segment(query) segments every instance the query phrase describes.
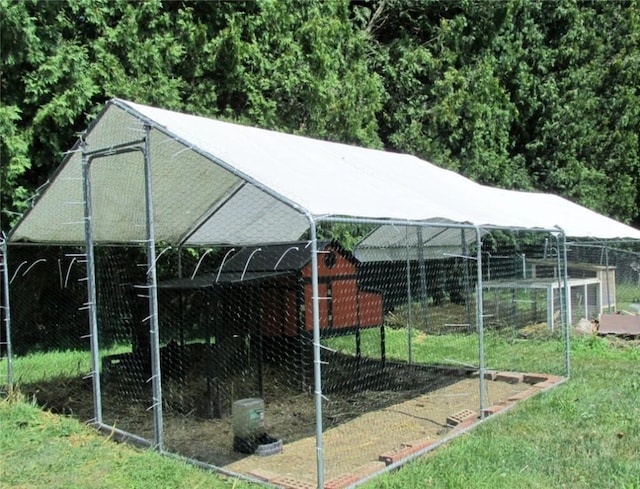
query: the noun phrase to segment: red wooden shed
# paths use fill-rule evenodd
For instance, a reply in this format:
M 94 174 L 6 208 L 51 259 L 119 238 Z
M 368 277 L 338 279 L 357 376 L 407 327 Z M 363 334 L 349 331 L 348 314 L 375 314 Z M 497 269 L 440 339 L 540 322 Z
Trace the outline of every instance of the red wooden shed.
M 242 248 L 223 263 L 210 284 L 224 292 L 219 297 L 221 309 L 237 316 L 239 311 L 249 308 L 253 313 L 253 321 L 259 321 L 263 334 L 270 336 L 293 336 L 313 330 L 312 306 L 311 273 L 310 251 L 307 247 L 308 242 Z M 358 262 L 355 257 L 336 242 L 319 243 L 320 257 L 318 262 L 320 309 L 320 326 L 323 335 L 353 332 L 358 329 L 379 326 L 383 323 L 383 298 L 381 293 L 362 289 L 358 282 L 357 270 Z M 250 287 L 250 293 L 244 294 L 238 291 L 238 287 Z M 246 313 L 240 315 L 248 320 Z
M 308 241 L 247 247 L 228 250 L 215 273 L 165 281 L 159 284 L 162 306 L 163 294 L 172 291 L 198 290 L 202 308 L 202 297 L 207 297 L 205 335 L 220 353 L 217 362 L 222 365 L 230 362 L 238 365 L 237 358 L 241 356 L 234 344 L 250 341 L 252 352 L 262 359 L 280 364 L 292 363 L 305 372 L 306 347 L 310 345 L 313 329 L 312 305 L 311 254 Z M 363 288 L 358 279 L 358 260 L 336 241 L 318 242 L 318 285 L 320 324 L 320 332 L 323 337 L 347 334 L 355 334 L 357 357 L 360 357 L 360 332 L 363 328 L 383 327 L 384 315 L 383 293 Z M 223 351 L 236 359 L 225 361 Z M 381 347 L 384 362 L 384 342 Z

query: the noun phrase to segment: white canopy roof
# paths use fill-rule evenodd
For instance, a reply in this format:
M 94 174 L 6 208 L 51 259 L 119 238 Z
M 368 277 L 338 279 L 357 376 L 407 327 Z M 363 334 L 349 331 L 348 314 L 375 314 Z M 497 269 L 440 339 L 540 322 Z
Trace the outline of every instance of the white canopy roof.
M 640 239 L 640 231 L 553 195 L 502 190 L 480 185 L 416 157 L 306 138 L 169 111 L 117 99 L 111 100 L 86 133 L 86 153 L 130 143 L 141 148 L 145 125 L 150 128 L 149 141 L 155 238 L 172 244 L 193 245 L 233 244 L 238 245 L 298 240 L 309 227 L 309 219 L 319 220 L 326 216 L 462 224 L 533 229 L 559 228 L 572 237 Z M 95 242 L 128 243 L 145 238 L 144 160 L 141 151 L 136 150 L 94 159 L 91 163 L 92 224 Z M 52 243 L 80 243 L 84 242 L 82 168 L 82 154 L 78 143 L 33 206 L 10 234 L 10 240 Z M 433 235 L 423 238 L 439 246 L 448 246 L 441 229 L 435 229 Z M 452 241 L 460 245 L 460 229 L 449 230 Z M 390 231 L 382 229 L 381 235 L 388 239 Z M 464 239 L 474 239 L 471 232 Z

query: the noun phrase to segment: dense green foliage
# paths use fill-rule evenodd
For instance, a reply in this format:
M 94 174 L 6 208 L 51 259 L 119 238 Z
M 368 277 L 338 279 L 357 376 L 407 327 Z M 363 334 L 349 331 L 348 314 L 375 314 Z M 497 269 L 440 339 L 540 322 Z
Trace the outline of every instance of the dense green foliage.
M 386 143 L 401 150 L 416 153 L 455 169 L 478 181 L 509 188 L 536 189 L 562 194 L 587 206 L 625 221 L 638 216 L 640 161 L 639 143 L 640 123 L 640 5 L 636 2 L 581 2 L 575 1 L 535 2 L 516 0 L 500 2 L 402 0 L 388 2 L 388 14 L 375 31 L 380 43 L 378 69 L 383 76 L 389 95 L 381 121 L 381 134 Z
M 67 0 L 55 3 L 32 0 L 0 0 L 2 68 L 0 117 L 2 230 L 6 230 L 29 204 L 28 197 L 45 181 L 75 138 L 108 99 L 114 97 L 311 136 L 415 154 L 481 182 L 515 189 L 536 189 L 557 193 L 623 221 L 640 223 L 640 4 L 636 1 L 599 2 L 564 0 L 553 2 L 451 0 L 321 0 L 273 0 L 225 2 L 98 0 Z

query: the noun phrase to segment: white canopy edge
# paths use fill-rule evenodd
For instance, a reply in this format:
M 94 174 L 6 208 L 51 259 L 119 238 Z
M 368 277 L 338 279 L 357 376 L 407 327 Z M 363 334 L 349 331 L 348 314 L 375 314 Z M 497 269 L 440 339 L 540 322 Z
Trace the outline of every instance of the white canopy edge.
M 179 244 L 245 244 L 294 240 L 305 230 L 309 220 L 336 217 L 419 222 L 467 224 L 471 226 L 528 229 L 559 229 L 570 237 L 606 239 L 640 239 L 640 231 L 555 195 L 498 189 L 477 184 L 466 178 L 413 156 L 363 148 L 271 131 L 150 107 L 114 98 L 88 129 L 86 138 L 90 151 L 141 138 L 144 127 L 150 127 L 154 211 L 156 239 Z M 101 200 L 96 204 L 100 218 L 94 222 L 96 240 L 103 242 L 131 242 L 142 237 L 140 159 L 127 155 L 109 161 L 108 165 L 97 165 L 92 172 L 92 187 Z M 83 242 L 83 227 L 67 225 L 82 219 L 82 182 L 80 176 L 80 153 L 69 156 L 29 213 L 25 215 L 8 237 L 13 241 L 58 242 Z

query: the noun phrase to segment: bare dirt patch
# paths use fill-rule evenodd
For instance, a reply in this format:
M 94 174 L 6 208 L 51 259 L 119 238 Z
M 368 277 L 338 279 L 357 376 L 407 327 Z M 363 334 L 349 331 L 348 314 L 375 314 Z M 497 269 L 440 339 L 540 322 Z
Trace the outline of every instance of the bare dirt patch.
M 373 411 L 367 412 L 348 421 L 329 428 L 323 434 L 325 465 L 325 479 L 329 480 L 345 473 L 357 472 L 360 467 L 372 461 L 377 461 L 382 453 L 394 450 L 404 443 L 426 438 L 439 439 L 448 434 L 451 428 L 446 425 L 446 418 L 464 409 L 478 410 L 479 402 L 478 379 L 465 378 L 425 394 Z M 247 473 L 256 469 L 263 470 L 314 482 L 316 469 L 316 439 L 312 436 L 286 444 L 282 454 L 266 457 L 250 456 L 226 465 L 225 468 L 240 473 Z M 488 398 L 498 402 L 530 387 L 526 384 L 486 381 Z
M 397 448 L 404 443 L 424 438 L 438 439 L 447 435 L 451 429 L 446 423 L 447 417 L 465 409 L 478 412 L 480 404 L 480 384 L 478 376 L 471 370 L 445 367 L 362 360 L 355 365 L 352 357 L 333 358 L 331 364 L 338 367 L 323 372 L 323 383 L 327 386 L 323 403 L 323 435 L 325 466 L 325 479 L 329 480 L 341 474 L 354 472 L 367 463 L 378 460 L 380 454 Z M 266 457 L 241 454 L 233 450 L 233 434 L 230 409 L 223 409 L 220 417 L 203 417 L 202 399 L 207 399 L 207 384 L 203 378 L 194 377 L 182 384 L 168 378 L 163 387 L 165 402 L 163 415 L 166 450 L 239 473 L 247 473 L 260 469 L 314 483 L 316 468 L 315 405 L 312 390 L 302 390 L 298 380 L 291 381 L 290 374 L 272 365 L 264 370 L 264 392 L 267 433 L 284 441 L 283 453 Z M 148 384 L 144 383 L 136 389 L 125 389 L 112 379 L 104 389 L 104 422 L 150 440 L 153 435 L 153 419 L 150 411 L 151 399 Z M 23 387 L 25 393 L 34 395 L 40 404 L 55 412 L 87 420 L 93 417 L 91 385 L 89 381 L 80 379 L 58 379 L 54 381 Z M 529 388 L 529 384 L 486 380 L 485 385 L 485 405 L 490 406 Z M 236 389 L 235 396 L 250 395 Z

